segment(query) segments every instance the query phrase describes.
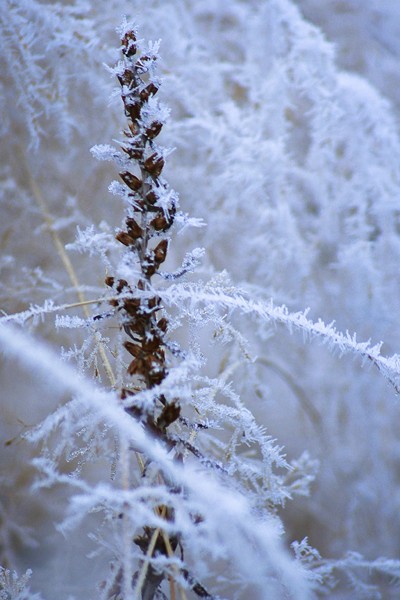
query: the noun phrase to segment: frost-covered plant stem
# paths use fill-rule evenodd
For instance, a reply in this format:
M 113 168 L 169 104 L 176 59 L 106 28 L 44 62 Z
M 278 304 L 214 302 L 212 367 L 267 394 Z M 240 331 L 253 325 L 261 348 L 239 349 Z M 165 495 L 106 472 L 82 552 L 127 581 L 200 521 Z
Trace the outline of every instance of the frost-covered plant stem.
M 168 241 L 164 233 L 172 226 L 176 209 L 175 198 L 161 177 L 164 162 L 163 149 L 153 141 L 162 128 L 164 115 L 161 107 L 154 97 L 159 85 L 152 75 L 157 54 L 149 52 L 137 56 L 136 34 L 134 30 L 123 31 L 122 42 L 123 60 L 118 64 L 116 71 L 121 87 L 121 94 L 128 123 L 122 148 L 128 157 L 127 170 L 121 171 L 120 176 L 125 185 L 121 193 L 126 196 L 130 207 L 125 223 L 125 229 L 118 232 L 115 238 L 128 249 L 127 261 L 138 273 L 135 288 L 124 279 L 106 278 L 106 284 L 125 296 L 123 300 L 112 300 L 111 304 L 123 314 L 123 327 L 130 340 L 126 340 L 124 346 L 133 358 L 128 368 L 128 374 L 137 378 L 140 388 L 150 389 L 162 382 L 166 375 L 165 354 L 165 334 L 169 325 L 165 318 L 159 319 L 160 299 L 156 294 L 149 298 L 147 292 L 152 291 L 152 279 L 167 256 Z M 147 424 L 150 429 L 159 433 L 175 420 L 170 415 L 168 424 L 156 423 L 153 415 Z M 131 389 L 123 389 L 122 397 L 135 396 Z M 139 408 L 132 406 L 132 412 L 136 414 L 142 413 Z M 139 170 L 140 178 L 133 173 Z M 160 402 L 165 409 L 165 401 Z M 157 241 L 151 246 L 152 240 Z
M 160 440 L 168 448 L 173 448 L 175 443 L 168 433 L 168 427 L 179 418 L 181 409 L 177 398 L 167 402 L 165 395 L 156 392 L 146 407 L 136 401 L 137 391 L 152 390 L 161 384 L 168 372 L 166 360 L 168 321 L 165 316 L 160 317 L 161 299 L 153 290 L 152 280 L 167 257 L 168 241 L 166 234 L 173 224 L 176 211 L 177 198 L 162 177 L 166 151 L 155 142 L 169 112 L 155 99 L 160 84 L 155 74 L 157 55 L 157 45 L 149 45 L 147 52 L 140 52 L 138 48 L 137 31 L 125 23 L 120 31 L 123 57 L 114 70 L 121 87 L 121 95 L 128 124 L 121 147 L 127 158 L 119 161 L 124 167 L 119 174 L 124 185 L 114 183 L 114 189 L 128 201 L 128 212 L 125 222 L 125 228 L 118 231 L 116 238 L 126 249 L 125 262 L 133 272 L 137 273 L 136 282 L 108 276 L 105 283 L 114 289 L 117 297 L 109 301 L 120 315 L 121 323 L 127 337 L 123 345 L 132 358 L 127 370 L 132 382 L 122 386 L 121 397 L 128 413 L 143 423 L 148 433 Z M 135 537 L 134 542 L 142 551 L 144 556 L 140 570 L 135 577 L 134 597 L 149 600 L 154 597 L 166 573 L 155 570 L 149 562 L 154 552 L 171 558 L 178 545 L 178 538 L 169 536 L 160 528 L 144 527 L 143 533 Z M 170 521 L 174 518 L 173 510 L 164 504 L 155 508 L 156 514 L 162 519 Z M 129 566 L 121 575 L 126 598 L 131 587 Z M 143 477 L 149 465 L 140 459 Z M 163 475 L 159 470 L 159 480 L 164 481 Z M 100 153 L 98 146 L 93 153 Z M 169 574 L 172 588 L 174 583 Z

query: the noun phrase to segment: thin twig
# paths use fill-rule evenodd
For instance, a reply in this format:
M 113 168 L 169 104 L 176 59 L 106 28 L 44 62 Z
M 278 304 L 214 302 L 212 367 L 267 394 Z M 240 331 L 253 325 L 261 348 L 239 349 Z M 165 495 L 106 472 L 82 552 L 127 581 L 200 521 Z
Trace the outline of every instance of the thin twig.
M 90 318 L 90 312 L 87 307 L 87 302 L 84 294 L 80 288 L 80 284 L 73 266 L 57 231 L 54 227 L 54 219 L 49 210 L 45 199 L 37 183 L 33 177 L 27 164 L 25 158 L 23 151 L 19 147 L 19 152 L 21 156 L 23 165 L 25 169 L 29 183 L 35 199 L 39 207 L 59 256 L 78 297 L 79 303 L 86 317 Z M 107 356 L 104 346 L 100 340 L 98 334 L 96 334 L 96 340 L 103 365 L 112 388 L 116 386 L 116 380 L 110 363 Z
M 90 300 L 86 300 L 82 302 L 71 303 L 57 307 L 61 310 L 65 310 L 78 307 L 91 305 L 92 304 L 98 304 L 104 302 L 109 301 L 109 298 L 107 298 L 101 297 L 103 298 L 99 298 Z
M 153 553 L 159 535 L 161 531 L 161 527 L 154 530 L 154 531 L 151 539 L 149 543 L 145 557 L 135 588 L 133 598 L 138 599 L 146 577 L 151 557 Z M 157 506 L 156 510 L 161 518 L 164 518 L 167 510 L 165 504 L 160 510 Z
M 172 575 L 169 575 L 170 593 L 170 600 L 176 600 L 175 587 L 175 581 Z
M 134 590 L 133 597 L 135 600 L 139 599 L 142 588 L 145 581 L 151 557 L 153 553 L 159 535 L 161 530 L 162 529 L 158 528 L 154 530 L 154 531 L 151 539 L 149 543 L 143 564 Z
M 172 548 L 169 538 L 164 530 L 163 532 L 162 530 L 162 535 L 167 551 L 169 557 L 172 558 L 175 554 Z M 178 584 L 181 600 L 187 600 L 187 596 L 185 591 L 182 587 L 182 586 Z M 171 564 L 174 571 L 179 572 L 178 568 L 175 564 Z M 171 595 L 171 600 L 172 600 L 172 593 Z

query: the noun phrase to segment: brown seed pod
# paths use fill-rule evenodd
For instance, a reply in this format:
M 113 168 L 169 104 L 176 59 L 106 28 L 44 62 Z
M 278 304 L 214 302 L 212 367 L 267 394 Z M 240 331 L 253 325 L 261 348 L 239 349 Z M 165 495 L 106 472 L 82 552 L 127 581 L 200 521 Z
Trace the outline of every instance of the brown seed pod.
M 118 293 L 121 293 L 122 291 L 125 287 L 129 287 L 127 282 L 123 279 L 119 279 L 118 282 L 116 289 Z M 113 287 L 115 284 L 115 278 L 109 276 L 105 278 L 105 284 L 109 287 Z M 118 300 L 114 299 L 110 299 L 109 302 L 111 306 L 117 307 L 119 304 Z
M 160 297 L 156 296 L 154 297 L 149 299 L 148 302 L 148 307 L 151 309 L 160 306 L 161 302 L 161 301 Z
M 142 90 L 141 91 L 139 95 L 140 98 L 143 102 L 147 101 L 149 97 L 156 94 L 158 90 L 158 87 L 152 82 L 151 82 Z
M 131 98 L 130 96 L 128 97 L 123 94 L 122 95 L 122 99 L 124 103 L 126 116 L 127 116 L 133 120 L 131 121 L 135 121 L 139 119 L 140 115 L 141 108 L 141 104 L 138 102 L 133 103 Z
M 128 124 L 130 132 L 130 135 L 128 132 L 127 137 L 132 137 L 136 136 L 139 132 L 139 128 L 137 124 L 136 123 L 131 121 Z
M 139 357 L 141 350 L 140 346 L 128 341 L 125 341 L 124 344 L 125 349 L 133 356 L 136 358 Z
M 165 405 L 159 417 L 158 418 L 156 423 L 159 428 L 164 430 L 179 418 L 181 410 L 180 406 L 177 403 L 173 402 L 172 403 Z
M 143 231 L 134 218 L 129 217 L 126 219 L 126 223 L 128 230 L 128 232 L 130 236 L 136 239 L 137 239 L 143 236 Z
M 162 156 L 161 156 L 156 152 L 149 156 L 144 163 L 144 168 L 152 177 L 157 178 L 161 173 L 165 162 Z
M 137 239 L 138 238 L 142 237 L 143 233 L 142 229 L 136 221 L 135 219 L 131 218 L 127 218 L 126 222 L 128 230 L 129 235 Z
M 136 316 L 139 308 L 140 306 L 140 299 L 136 298 L 137 299 L 129 299 L 125 300 L 123 305 L 124 309 L 128 314 L 132 316 Z
M 129 288 L 128 282 L 124 279 L 119 279 L 118 281 L 117 288 L 116 288 L 118 293 L 121 293 L 124 288 L 127 287 Z
M 168 240 L 162 240 L 156 247 L 154 250 L 154 259 L 156 264 L 159 265 L 165 261 L 167 254 L 168 244 Z
M 143 154 L 143 148 L 136 146 L 138 145 L 129 144 L 127 145 L 122 145 L 121 147 L 124 152 L 132 159 L 136 160 L 140 160 L 142 158 Z
M 150 224 L 156 231 L 165 231 L 171 226 L 173 221 L 171 220 L 167 220 L 163 214 L 160 214 L 151 221 Z
M 142 265 L 142 271 L 147 278 L 148 278 L 152 277 L 155 273 L 157 269 L 154 263 L 151 259 L 147 258 L 146 263 Z
M 119 174 L 121 178 L 124 182 L 131 190 L 136 191 L 137 191 L 141 188 L 143 184 L 142 180 L 137 177 L 129 172 L 127 171 L 125 172 L 120 172 Z
M 168 323 L 167 319 L 163 317 L 157 322 L 157 326 L 161 331 L 165 333 L 166 332 L 168 327 Z
M 135 33 L 132 31 L 128 31 L 121 40 L 122 46 L 122 53 L 127 57 L 131 57 L 135 55 L 137 50 L 136 43 L 137 39 Z
M 142 55 L 137 61 L 135 65 L 135 69 L 138 74 L 142 74 L 148 71 L 149 65 L 154 59 L 155 61 L 155 57 L 150 55 Z
M 161 357 L 161 353 L 163 353 L 162 349 L 160 347 L 161 343 L 162 345 L 162 340 L 158 337 L 154 337 L 151 340 L 143 342 L 142 345 L 143 351 L 147 353 L 154 353 L 158 356 Z
M 125 388 L 122 388 L 120 396 L 121 399 L 124 400 L 134 395 L 134 392 Z
M 163 124 L 157 121 L 156 121 L 152 123 L 150 127 L 149 127 L 145 130 L 145 134 L 148 139 L 152 139 L 158 136 L 163 126 Z
M 127 371 L 129 375 L 146 375 L 147 372 L 148 374 L 148 368 L 145 361 L 142 359 L 137 359 L 135 358 L 130 364 Z
M 173 225 L 176 212 L 176 207 L 174 203 L 172 203 L 167 216 L 160 210 L 159 214 L 149 223 L 156 231 L 166 231 Z
M 134 73 L 131 69 L 127 68 L 128 69 L 125 69 L 122 75 L 117 76 L 121 86 L 124 85 L 129 86 L 134 79 L 135 78 L 135 74 Z
M 151 189 L 146 195 L 145 198 L 146 202 L 151 205 L 154 205 L 158 199 L 158 196 L 155 190 Z
M 131 236 L 129 233 L 123 231 L 119 231 L 116 235 L 115 237 L 117 241 L 118 241 L 126 246 L 130 246 L 136 243 L 136 238 Z
M 135 320 L 131 320 L 124 324 L 125 331 L 130 333 L 135 334 L 140 337 L 144 337 L 146 332 L 146 327 L 147 323 L 142 319 L 138 316 L 137 312 L 131 315 Z

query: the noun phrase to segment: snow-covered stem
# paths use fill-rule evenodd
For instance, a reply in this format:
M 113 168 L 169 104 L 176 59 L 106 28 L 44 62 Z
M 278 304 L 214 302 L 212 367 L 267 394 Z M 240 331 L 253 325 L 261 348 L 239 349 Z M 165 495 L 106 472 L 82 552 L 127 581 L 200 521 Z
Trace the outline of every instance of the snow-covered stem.
M 198 305 L 206 306 L 215 305 L 230 312 L 236 310 L 244 314 L 252 315 L 266 322 L 283 325 L 291 331 L 300 331 L 306 336 L 318 338 L 329 346 L 332 351 L 340 354 L 351 353 L 358 355 L 361 359 L 370 361 L 390 383 L 398 395 L 400 392 L 400 358 L 398 354 L 386 357 L 381 354 L 382 341 L 372 346 L 370 341 L 364 342 L 357 341 L 357 333 L 342 332 L 338 331 L 333 323 L 326 324 L 320 319 L 315 322 L 308 318 L 309 309 L 297 312 L 290 312 L 285 305 L 276 306 L 272 300 L 268 302 L 254 300 L 236 292 L 229 294 L 220 289 L 204 289 L 204 287 L 193 284 L 177 285 L 162 292 L 161 296 L 164 301 L 173 305 L 181 304 L 184 299 L 192 308 Z
M 157 76 L 158 44 L 149 44 L 147 49 L 140 51 L 137 30 L 125 20 L 120 29 L 122 58 L 113 70 L 119 81 L 127 125 L 121 145 L 125 158 L 107 146 L 96 146 L 91 150 L 98 159 L 113 159 L 125 168 L 119 174 L 124 186 L 116 182 L 110 187 L 124 197 L 128 206 L 124 229 L 117 231 L 116 240 L 125 248 L 123 259 L 132 274 L 128 280 L 107 275 L 105 283 L 117 297 L 108 300 L 118 316 L 121 328 L 128 337 L 123 345 L 131 356 L 127 372 L 133 381 L 120 384 L 120 397 L 128 414 L 140 421 L 148 433 L 161 441 L 165 448 L 171 451 L 178 462 L 183 461 L 179 444 L 180 436 L 168 434 L 170 427 L 181 418 L 180 397 L 162 393 L 163 382 L 168 376 L 166 352 L 175 347 L 167 339 L 169 324 L 166 314 L 162 314 L 160 297 L 154 289 L 152 281 L 167 257 L 169 241 L 167 233 L 173 226 L 178 204 L 177 196 L 161 176 L 168 151 L 155 142 L 170 112 L 155 98 L 161 83 Z M 142 532 L 135 535 L 132 541 L 144 554 L 137 573 L 133 575 L 126 553 L 115 581 L 117 585 L 121 580 L 125 598 L 134 581 L 134 596 L 149 600 L 156 596 L 163 579 L 168 576 L 173 587 L 174 571 L 161 570 L 153 565 L 153 555 L 165 555 L 166 565 L 173 561 L 175 552 L 179 547 L 183 553 L 183 543 L 179 534 L 167 535 L 163 528 L 142 523 Z M 166 505 L 154 506 L 154 511 L 165 521 L 175 521 L 175 510 Z M 175 279 L 193 269 L 198 259 L 194 253 L 192 258 L 187 257 L 181 270 L 172 277 Z M 171 477 L 164 474 L 161 465 L 157 464 L 157 478 L 167 484 Z M 145 480 L 152 461 L 147 457 L 142 465 L 142 476 Z M 141 392 L 148 390 L 149 399 L 143 403 Z M 122 456 L 125 471 L 128 458 L 126 451 Z M 177 483 L 170 482 L 172 491 Z

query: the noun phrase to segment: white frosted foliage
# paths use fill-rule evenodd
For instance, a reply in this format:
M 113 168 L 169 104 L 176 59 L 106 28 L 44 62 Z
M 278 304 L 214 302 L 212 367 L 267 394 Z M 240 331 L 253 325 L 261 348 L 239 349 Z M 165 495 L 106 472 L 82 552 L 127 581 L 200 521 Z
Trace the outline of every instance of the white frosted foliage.
M 325 0 L 144 1 L 4 1 L 0 10 L 0 37 L 4 63 L 0 76 L 1 147 L 0 152 L 0 364 L 2 463 L 0 513 L 0 596 L 12 600 L 95 598 L 102 600 L 287 599 L 397 599 L 400 574 L 398 493 L 400 394 L 400 265 L 399 7 L 388 0 Z

